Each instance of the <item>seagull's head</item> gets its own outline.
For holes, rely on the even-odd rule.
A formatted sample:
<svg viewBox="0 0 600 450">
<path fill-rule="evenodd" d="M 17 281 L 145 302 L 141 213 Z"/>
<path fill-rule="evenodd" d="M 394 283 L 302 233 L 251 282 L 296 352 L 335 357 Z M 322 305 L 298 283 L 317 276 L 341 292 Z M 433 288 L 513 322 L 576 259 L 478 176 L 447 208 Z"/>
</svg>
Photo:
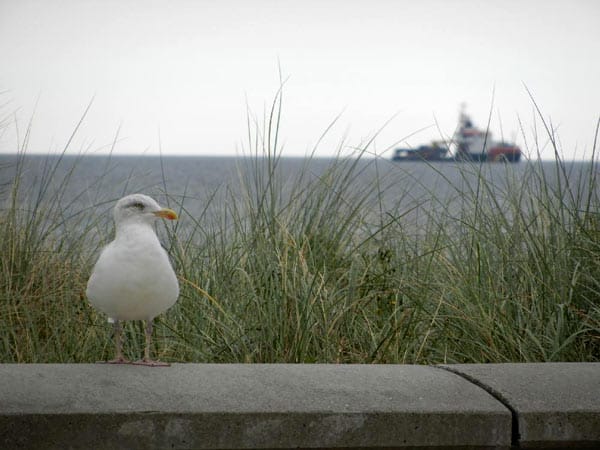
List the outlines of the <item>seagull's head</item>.
<svg viewBox="0 0 600 450">
<path fill-rule="evenodd" d="M 160 218 L 171 220 L 176 220 L 178 217 L 174 210 L 166 208 L 162 208 L 155 200 L 148 196 L 141 194 L 134 194 L 121 198 L 116 204 L 114 210 L 114 219 L 117 226 L 127 223 L 146 223 L 151 224 L 155 219 Z"/>
</svg>

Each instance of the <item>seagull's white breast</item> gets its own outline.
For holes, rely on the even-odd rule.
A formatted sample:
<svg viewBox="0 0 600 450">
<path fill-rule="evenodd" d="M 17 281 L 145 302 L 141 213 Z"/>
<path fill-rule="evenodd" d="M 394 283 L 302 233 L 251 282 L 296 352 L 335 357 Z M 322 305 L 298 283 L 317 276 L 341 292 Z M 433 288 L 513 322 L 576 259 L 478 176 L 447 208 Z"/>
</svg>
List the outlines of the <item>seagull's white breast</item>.
<svg viewBox="0 0 600 450">
<path fill-rule="evenodd" d="M 175 303 L 179 294 L 178 282 L 167 255 L 151 226 L 141 223 L 132 223 L 122 227 L 115 238 L 102 252 L 94 268 L 87 287 L 87 296 L 92 305 L 115 320 L 150 320 L 165 311 Z"/>
</svg>

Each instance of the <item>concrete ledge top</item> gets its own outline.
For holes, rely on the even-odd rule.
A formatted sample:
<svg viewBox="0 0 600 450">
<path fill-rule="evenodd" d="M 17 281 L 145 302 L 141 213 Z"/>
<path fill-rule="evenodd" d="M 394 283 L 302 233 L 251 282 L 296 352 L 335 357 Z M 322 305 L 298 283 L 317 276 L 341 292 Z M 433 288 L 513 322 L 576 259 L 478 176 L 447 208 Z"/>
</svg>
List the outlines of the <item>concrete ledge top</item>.
<svg viewBox="0 0 600 450">
<path fill-rule="evenodd" d="M 20 443 L 29 449 L 43 442 L 43 448 L 52 448 L 51 443 L 69 442 L 71 448 L 326 448 L 427 447 L 467 446 L 475 448 L 504 448 L 510 445 L 511 415 L 505 407 L 484 390 L 457 375 L 435 367 L 386 365 L 254 365 L 176 364 L 169 368 L 154 368 L 126 365 L 83 364 L 79 365 L 0 365 L 0 434 L 7 436 L 10 444 Z"/>
<path fill-rule="evenodd" d="M 358 365 L 248 365 L 178 364 L 165 368 L 153 368 L 130 365 L 86 364 L 76 365 L 32 364 L 0 366 L 0 379 L 8 381 L 0 384 L 0 396 L 3 400 L 0 411 L 5 414 L 18 414 L 111 413 L 155 411 L 181 413 L 241 413 L 336 412 L 345 413 L 390 412 L 394 411 L 439 413 L 474 412 L 488 413 L 505 412 L 493 397 L 478 387 L 453 374 L 428 366 Z"/>
<path fill-rule="evenodd" d="M 600 363 L 532 363 L 528 364 L 475 364 L 442 366 L 449 370 L 461 374 L 487 390 L 513 410 L 518 419 L 518 431 L 521 445 L 543 446 L 550 443 L 567 442 L 596 442 L 600 449 Z"/>
<path fill-rule="evenodd" d="M 168 368 L 153 368 L 129 365 L 83 364 L 60 364 L 0 365 L 0 448 L 182 448 L 240 449 L 245 448 L 510 448 L 511 443 L 523 446 L 600 446 L 600 364 L 560 364 L 509 364 L 430 366 L 391 365 L 178 364 Z"/>
</svg>

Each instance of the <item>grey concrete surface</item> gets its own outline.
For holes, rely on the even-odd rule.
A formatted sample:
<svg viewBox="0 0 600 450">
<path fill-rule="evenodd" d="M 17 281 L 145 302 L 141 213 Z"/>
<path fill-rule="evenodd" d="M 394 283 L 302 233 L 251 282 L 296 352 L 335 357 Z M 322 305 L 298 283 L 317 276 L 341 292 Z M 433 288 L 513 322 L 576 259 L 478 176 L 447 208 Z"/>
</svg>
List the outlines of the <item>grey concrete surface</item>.
<svg viewBox="0 0 600 450">
<path fill-rule="evenodd" d="M 0 365 L 0 448 L 92 448 L 96 449 L 177 448 L 181 449 L 230 448 L 510 448 L 511 412 L 488 393 L 460 376 L 435 367 L 387 365 L 250 365 L 176 364 L 169 368 L 153 368 L 125 365 L 84 364 L 78 365 L 33 364 L 29 365 Z"/>
<path fill-rule="evenodd" d="M 509 406 L 516 414 L 519 438 L 519 445 L 523 448 L 534 447 L 584 447 L 600 449 L 600 363 L 531 363 L 529 364 L 480 364 L 443 366 L 454 372 L 462 374 L 482 386 Z"/>
</svg>

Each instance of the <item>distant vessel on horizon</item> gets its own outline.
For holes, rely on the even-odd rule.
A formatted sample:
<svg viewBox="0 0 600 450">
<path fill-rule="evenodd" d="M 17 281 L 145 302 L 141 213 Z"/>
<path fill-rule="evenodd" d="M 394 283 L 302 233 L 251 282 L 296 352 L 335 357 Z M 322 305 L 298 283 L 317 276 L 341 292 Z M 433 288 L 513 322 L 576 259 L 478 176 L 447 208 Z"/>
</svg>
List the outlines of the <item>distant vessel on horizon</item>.
<svg viewBox="0 0 600 450">
<path fill-rule="evenodd" d="M 505 162 L 515 163 L 520 161 L 522 153 L 519 147 L 512 143 L 493 140 L 491 131 L 487 130 L 483 131 L 475 127 L 469 116 L 462 110 L 459 117 L 458 129 L 453 139 L 447 142 L 441 141 L 435 141 L 428 145 L 424 145 L 414 148 L 395 148 L 392 160 L 397 161 L 464 161 L 487 162 Z M 455 144 L 455 151 L 453 155 L 450 151 L 450 144 Z"/>
</svg>

